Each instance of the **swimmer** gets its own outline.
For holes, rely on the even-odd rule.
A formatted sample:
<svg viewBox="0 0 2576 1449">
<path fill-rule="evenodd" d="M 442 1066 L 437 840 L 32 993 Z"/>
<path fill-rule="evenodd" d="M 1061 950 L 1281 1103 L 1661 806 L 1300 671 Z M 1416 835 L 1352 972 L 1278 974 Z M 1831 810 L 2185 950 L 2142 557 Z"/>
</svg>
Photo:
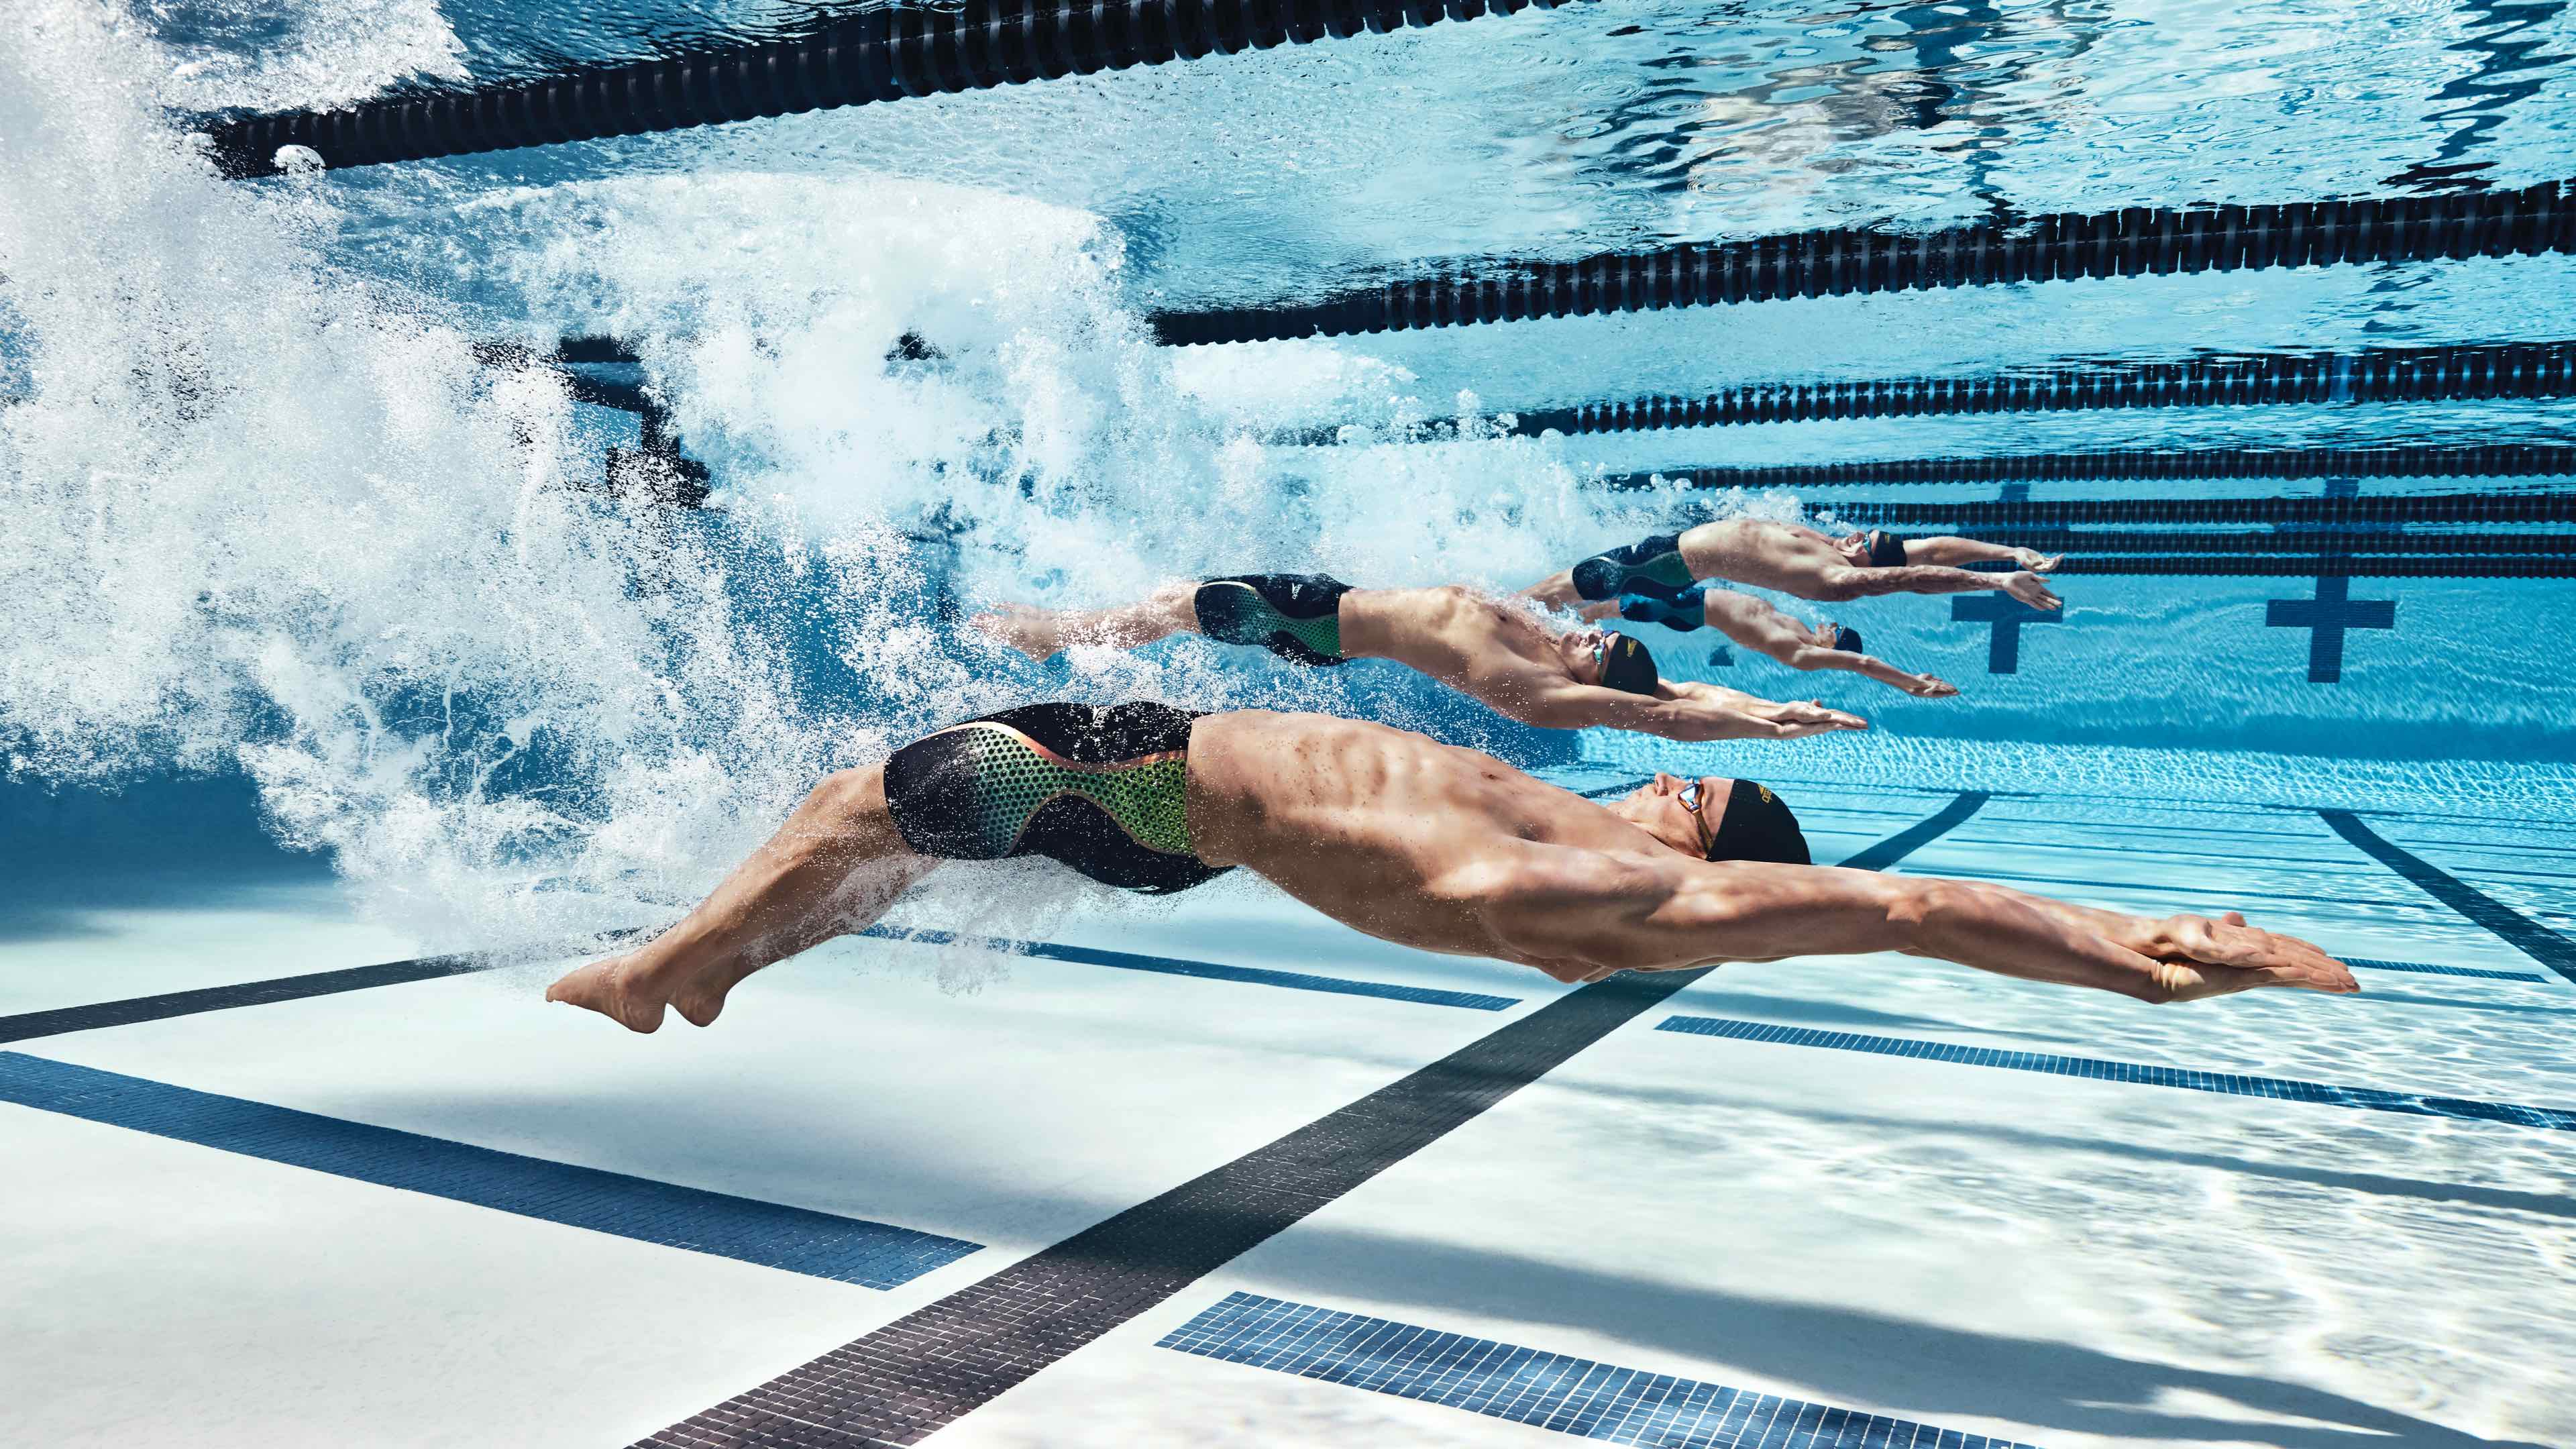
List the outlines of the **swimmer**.
<svg viewBox="0 0 2576 1449">
<path fill-rule="evenodd" d="M 1865 719 L 1815 703 L 1778 703 L 1713 684 L 1662 680 L 1650 650 L 1631 636 L 1594 629 L 1559 632 L 1530 607 L 1462 586 L 1416 589 L 1357 589 L 1322 575 L 1256 574 L 1169 585 L 1140 603 L 1095 611 L 1062 611 L 1011 604 L 972 620 L 978 629 L 1041 662 L 1077 642 L 1132 649 L 1177 633 L 1198 632 L 1227 643 L 1261 647 L 1295 663 L 1321 667 L 1367 657 L 1390 659 L 1424 673 L 1523 723 L 1548 728 L 1612 727 L 1688 741 L 1748 738 L 1795 738 L 1832 730 L 1867 729 Z"/>
<path fill-rule="evenodd" d="M 1538 780 L 1488 755 L 1371 722 L 1264 710 L 1200 714 L 1137 701 L 1108 708 L 1055 703 L 1023 707 L 939 730 L 900 749 L 885 763 L 826 776 L 773 837 L 682 921 L 643 947 L 581 967 L 555 982 L 547 997 L 597 1011 L 640 1033 L 657 1029 L 668 1005 L 700 1027 L 715 1021 L 731 989 L 755 971 L 876 921 L 908 888 L 949 860 L 1044 854 L 1103 884 L 1160 895 L 1187 889 L 1241 866 L 1354 930 L 1416 949 L 1518 962 L 1565 982 L 1741 961 L 1887 951 L 1946 960 L 2010 976 L 2108 990 L 2149 1002 L 2183 1001 L 2261 987 L 2356 992 L 2350 971 L 2309 942 L 2249 927 L 2240 915 L 2143 918 L 2062 903 L 1986 883 L 1814 866 L 1792 810 L 1754 781 L 1663 775 L 1604 805 Z"/>
<path fill-rule="evenodd" d="M 1588 622 L 1617 616 L 1633 622 L 1656 623 L 1684 633 L 1706 626 L 1717 628 L 1735 643 L 1798 670 L 1847 670 L 1925 698 L 1954 697 L 1959 689 L 1936 676 L 1906 672 L 1863 652 L 1860 632 L 1833 621 L 1810 626 L 1752 596 L 1704 584 L 1669 600 L 1638 594 L 1623 594 L 1616 600 L 1589 604 L 1580 612 Z"/>
<path fill-rule="evenodd" d="M 1952 536 L 1905 539 L 1878 529 L 1832 536 L 1806 526 L 1751 518 L 1704 523 L 1676 535 L 1662 535 L 1594 556 L 1523 591 L 1526 595 L 1560 607 L 1632 594 L 1671 600 L 1702 579 L 1718 579 L 1830 603 L 1896 593 L 1940 594 L 1999 589 L 2035 609 L 2058 609 L 2063 602 L 2038 577 L 2056 567 L 2059 557 Z M 2012 573 L 1977 573 L 1961 566 L 1981 561 L 2009 561 L 2020 567 Z"/>
</svg>

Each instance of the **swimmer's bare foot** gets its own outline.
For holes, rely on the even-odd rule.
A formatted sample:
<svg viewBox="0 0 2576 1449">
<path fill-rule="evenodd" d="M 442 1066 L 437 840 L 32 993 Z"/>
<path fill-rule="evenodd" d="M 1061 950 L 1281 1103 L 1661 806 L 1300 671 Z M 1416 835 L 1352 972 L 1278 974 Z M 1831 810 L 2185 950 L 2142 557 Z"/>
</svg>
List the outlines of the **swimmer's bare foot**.
<svg viewBox="0 0 2576 1449">
<path fill-rule="evenodd" d="M 1059 653 L 1061 642 L 1052 611 L 1014 603 L 1001 605 L 995 610 L 972 617 L 969 622 L 979 631 L 1041 663 Z"/>
<path fill-rule="evenodd" d="M 579 968 L 558 979 L 547 989 L 547 1001 L 563 1002 L 595 1011 L 638 1033 L 652 1033 L 661 1025 L 669 992 L 646 971 L 637 953 L 607 958 Z"/>
<path fill-rule="evenodd" d="M 702 1028 L 712 1025 L 724 1009 L 730 990 L 742 979 L 731 971 L 720 968 L 693 979 L 671 996 L 669 1005 L 694 1026 Z"/>
</svg>

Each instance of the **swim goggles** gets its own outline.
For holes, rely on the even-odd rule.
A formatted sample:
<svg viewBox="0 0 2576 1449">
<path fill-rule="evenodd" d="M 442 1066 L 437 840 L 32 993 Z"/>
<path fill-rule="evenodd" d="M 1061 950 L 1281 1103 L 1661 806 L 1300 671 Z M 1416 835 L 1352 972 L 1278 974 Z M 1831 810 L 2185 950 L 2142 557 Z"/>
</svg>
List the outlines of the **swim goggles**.
<svg viewBox="0 0 2576 1449">
<path fill-rule="evenodd" d="M 1676 796 L 1692 816 L 1699 845 L 1699 853 L 1706 859 L 1713 845 L 1713 838 L 1700 808 L 1702 791 L 1699 780 L 1694 779 L 1683 786 Z"/>
</svg>

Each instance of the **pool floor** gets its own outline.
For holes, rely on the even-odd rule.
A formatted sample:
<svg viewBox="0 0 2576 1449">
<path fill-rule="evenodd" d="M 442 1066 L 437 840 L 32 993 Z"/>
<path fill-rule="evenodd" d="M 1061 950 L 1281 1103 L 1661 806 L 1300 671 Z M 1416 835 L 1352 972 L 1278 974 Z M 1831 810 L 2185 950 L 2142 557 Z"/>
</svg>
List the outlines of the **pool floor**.
<svg viewBox="0 0 2576 1449">
<path fill-rule="evenodd" d="M 1081 915 L 1027 957 L 881 938 L 842 941 L 747 984 L 718 1025 L 639 1038 L 537 999 L 552 962 L 238 1004 L 219 991 L 129 1009 L 111 1026 L 63 1009 L 346 969 L 419 953 L 305 877 L 0 905 L 0 1303 L 10 1326 L 0 1443 L 73 1445 L 905 1443 L 985 1445 L 1922 1444 L 2576 1444 L 2575 980 L 2398 872 L 2312 810 L 1802 786 L 1797 800 L 1819 854 L 1918 875 L 1978 875 L 2109 907 L 2243 911 L 2365 962 L 2358 999 L 2269 992 L 2165 1009 L 1895 956 L 1786 962 L 1582 995 L 1525 969 L 1407 952 L 1348 933 L 1255 883 L 1230 878 L 1151 915 Z M 2576 827 L 2463 815 L 2362 815 L 2366 830 L 2561 950 Z M 931 979 L 958 964 L 1002 970 L 968 993 Z"/>
</svg>

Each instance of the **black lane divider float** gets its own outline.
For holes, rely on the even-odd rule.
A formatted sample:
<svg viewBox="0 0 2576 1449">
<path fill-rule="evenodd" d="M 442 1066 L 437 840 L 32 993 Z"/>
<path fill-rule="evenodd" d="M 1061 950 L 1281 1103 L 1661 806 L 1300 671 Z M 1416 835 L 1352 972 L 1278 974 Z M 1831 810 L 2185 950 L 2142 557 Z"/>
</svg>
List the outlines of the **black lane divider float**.
<svg viewBox="0 0 2576 1449">
<path fill-rule="evenodd" d="M 2291 548 L 2358 554 L 2496 558 L 2527 557 L 2576 557 L 2576 533 L 2407 533 L 2350 531 L 2326 528 L 2310 532 L 2077 529 L 2010 524 L 1987 525 L 1979 536 L 1987 541 L 2053 553 L 2074 551 L 2107 554 L 2203 553 L 2217 555 L 2265 554 Z"/>
<path fill-rule="evenodd" d="M 864 1449 L 915 1444 L 1438 1140 L 1707 973 L 1703 970 L 1620 976 L 1576 989 L 1423 1068 L 1270 1144 L 1104 1221 L 747 1392 L 640 1441 L 636 1449 Z M 1940 814 L 1886 842 L 1900 855 L 1968 814 L 1963 796 Z"/>
<path fill-rule="evenodd" d="M 2366 527 L 2425 524 L 2576 522 L 2576 490 L 2545 491 L 2285 497 L 2034 500 L 2024 498 L 1931 503 L 1873 500 L 1827 501 L 1809 505 L 1848 522 L 1896 526 L 2061 528 L 2091 524 L 2223 524 L 2325 530 L 2340 526 Z"/>
<path fill-rule="evenodd" d="M 967 0 L 952 9 L 899 4 L 875 7 L 800 36 L 654 61 L 570 69 L 544 79 L 463 92 L 378 99 L 345 110 L 288 112 L 228 119 L 206 127 L 221 171 L 237 179 L 277 174 L 276 152 L 288 145 L 308 147 L 335 169 L 663 131 L 1029 82 L 1409 28 L 1556 5 L 1557 0 L 1164 0 Z"/>
<path fill-rule="evenodd" d="M 2302 555 L 2107 555 L 2066 557 L 2054 568 L 2053 575 L 2339 578 L 2529 579 L 2576 577 L 2576 558 L 2516 556 L 2362 556 L 2314 552 Z M 2296 546 L 2285 537 L 2280 546 Z"/>
<path fill-rule="evenodd" d="M 2576 181 L 2553 181 L 2516 191 L 2061 214 L 1974 223 L 1937 231 L 1844 228 L 1554 262 L 1501 258 L 1459 264 L 1457 274 L 1343 290 L 1312 302 L 1157 314 L 1152 321 L 1162 341 L 1182 344 L 1269 340 L 1826 296 L 2068 279 L 2536 254 L 2576 250 Z"/>
<path fill-rule="evenodd" d="M 1742 467 L 1680 467 L 1606 477 L 1603 486 L 1622 489 L 1647 488 L 1660 479 L 1706 489 L 1832 486 L 2235 479 L 2576 476 L 2576 447 L 2538 444 L 2482 446 L 2409 445 L 2344 448 L 2103 449 L 2011 455 L 1904 459 Z"/>
<path fill-rule="evenodd" d="M 2100 362 L 2016 373 L 1739 386 L 1696 397 L 1664 396 L 1510 412 L 1481 425 L 1496 432 L 1532 436 L 1551 431 L 1572 435 L 1809 421 L 2096 410 L 2542 399 L 2576 395 L 2576 341 L 2366 349 L 2355 353 L 2261 354 L 2150 362 Z M 1341 442 L 1343 428 L 1317 428 L 1275 435 L 1274 443 L 1313 445 Z M 1454 419 L 1422 424 L 1418 431 L 1430 437 L 1455 436 L 1463 424 Z"/>
<path fill-rule="evenodd" d="M 2391 843 L 2368 828 L 2353 811 L 2323 808 L 2318 815 L 2340 836 L 2449 907 L 2494 934 L 2571 982 L 2576 984 L 2576 943 L 2534 922 L 2464 882 Z"/>
</svg>

